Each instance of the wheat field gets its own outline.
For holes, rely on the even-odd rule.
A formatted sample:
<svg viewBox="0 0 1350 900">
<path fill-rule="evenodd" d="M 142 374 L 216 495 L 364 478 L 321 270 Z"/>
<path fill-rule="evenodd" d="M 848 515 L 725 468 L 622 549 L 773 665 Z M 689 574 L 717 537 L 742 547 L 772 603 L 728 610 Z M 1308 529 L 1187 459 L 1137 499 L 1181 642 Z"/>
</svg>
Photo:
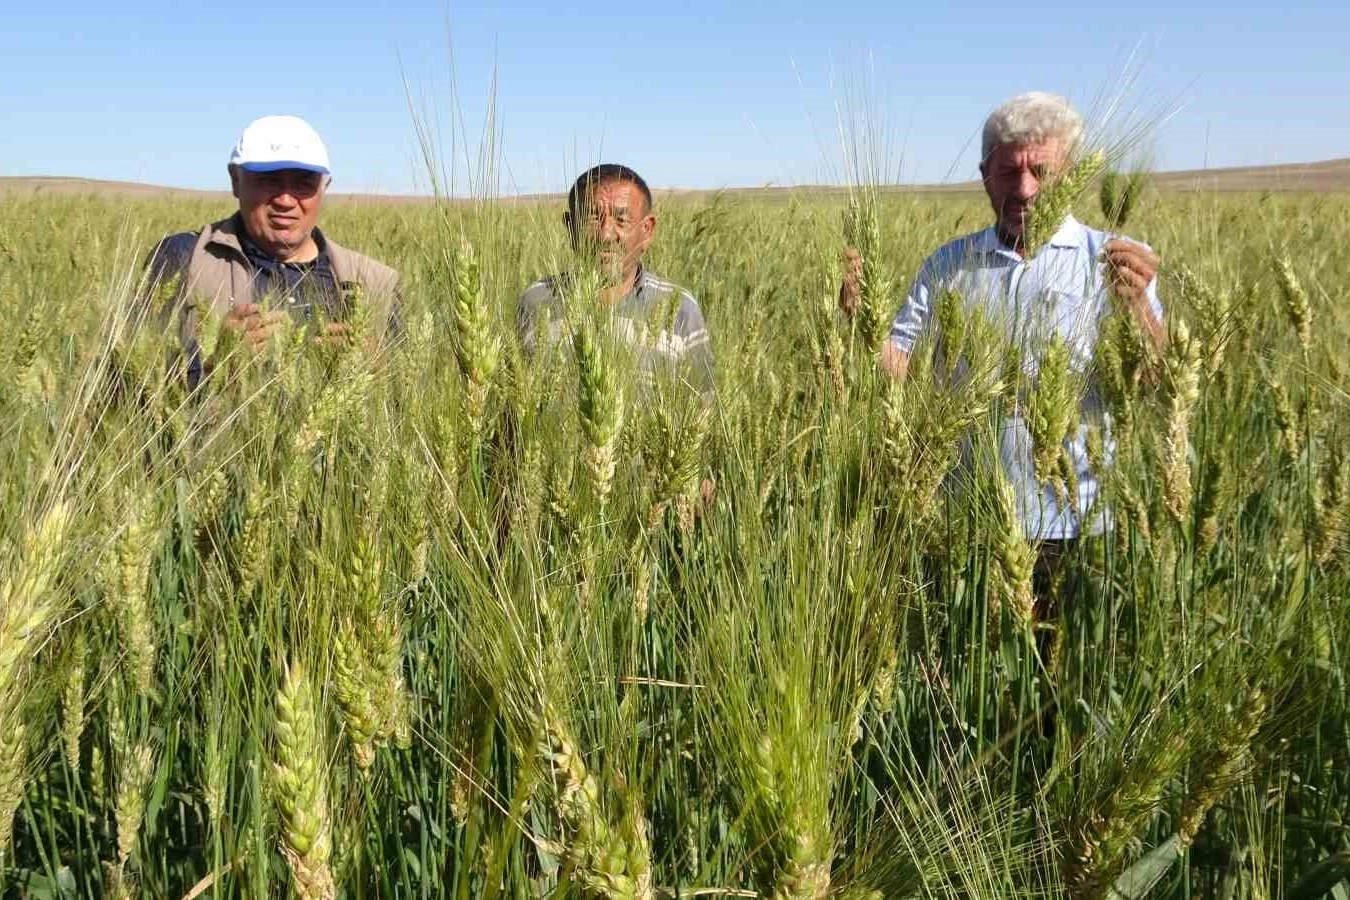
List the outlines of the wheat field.
<svg viewBox="0 0 1350 900">
<path fill-rule="evenodd" d="M 370 353 L 281 339 L 256 359 L 209 336 L 221 362 L 200 398 L 165 373 L 166 339 L 137 304 L 142 259 L 158 238 L 229 214 L 213 201 L 28 196 L 6 198 L 0 224 L 0 459 L 0 848 L 7 897 L 270 897 L 1279 898 L 1350 897 L 1350 400 L 1345 348 L 1350 340 L 1350 195 L 1144 193 L 1125 227 L 1159 251 L 1170 342 L 1159 355 L 1119 316 L 1107 321 L 1094 368 L 1111 414 L 1112 460 L 1099 460 L 1112 529 L 1075 546 L 1059 572 L 1057 616 L 1032 614 L 1037 547 L 1023 538 L 989 447 L 1010 404 L 1070 418 L 1082 383 L 1028 383 L 987 321 L 949 302 L 939 312 L 949 353 L 970 360 L 971 377 L 950 382 L 924 342 L 903 385 L 878 371 L 874 348 L 923 257 L 944 240 L 988 223 L 982 197 L 885 193 L 864 196 L 881 292 L 851 321 L 835 309 L 847 195 L 801 191 L 772 199 L 728 194 L 662 199 L 650 268 L 694 291 L 709 322 L 717 368 L 712 405 L 662 380 L 641 381 L 615 344 L 594 339 L 525 359 L 514 336 L 514 298 L 534 278 L 569 266 L 558 204 L 543 200 L 405 204 L 329 203 L 323 228 L 404 273 L 403 334 Z M 357 310 L 361 347 L 376 347 L 382 324 Z M 1105 221 L 1092 192 L 1076 208 L 1089 224 Z"/>
</svg>

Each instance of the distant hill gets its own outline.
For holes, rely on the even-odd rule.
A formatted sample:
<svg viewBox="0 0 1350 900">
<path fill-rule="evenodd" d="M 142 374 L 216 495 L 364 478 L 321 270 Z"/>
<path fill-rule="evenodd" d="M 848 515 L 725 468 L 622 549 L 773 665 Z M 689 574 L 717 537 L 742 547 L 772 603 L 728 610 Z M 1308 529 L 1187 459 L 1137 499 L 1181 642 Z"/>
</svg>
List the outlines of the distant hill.
<svg viewBox="0 0 1350 900">
<path fill-rule="evenodd" d="M 1154 173 L 1154 185 L 1165 190 L 1267 191 L 1278 192 L 1331 192 L 1350 191 L 1350 157 L 1309 163 L 1205 169 Z M 54 176 L 28 177 L 0 176 L 0 193 L 146 197 L 175 197 L 219 200 L 229 196 L 228 192 L 185 189 L 138 183 Z M 971 192 L 980 189 L 977 181 L 924 185 L 897 185 L 893 189 L 910 192 Z M 728 192 L 742 194 L 776 194 L 794 191 L 831 191 L 844 189 L 834 186 L 803 186 L 785 187 L 735 188 Z M 404 195 L 368 195 L 335 193 L 332 198 L 348 201 L 419 202 L 430 198 Z M 674 188 L 656 191 L 663 196 L 695 195 L 712 192 Z M 550 194 L 513 199 L 526 200 L 550 199 Z"/>
<path fill-rule="evenodd" d="M 206 191 L 169 187 L 150 184 L 57 176 L 38 176 L 26 177 L 0 176 L 0 193 L 44 193 L 62 195 L 84 195 L 88 194 L 114 196 L 123 195 L 149 197 L 193 197 L 205 199 L 228 197 L 229 191 Z"/>
<path fill-rule="evenodd" d="M 1154 182 L 1161 187 L 1176 189 L 1333 192 L 1350 190 L 1350 157 L 1319 162 L 1265 166 L 1239 167 L 1158 173 Z"/>
</svg>

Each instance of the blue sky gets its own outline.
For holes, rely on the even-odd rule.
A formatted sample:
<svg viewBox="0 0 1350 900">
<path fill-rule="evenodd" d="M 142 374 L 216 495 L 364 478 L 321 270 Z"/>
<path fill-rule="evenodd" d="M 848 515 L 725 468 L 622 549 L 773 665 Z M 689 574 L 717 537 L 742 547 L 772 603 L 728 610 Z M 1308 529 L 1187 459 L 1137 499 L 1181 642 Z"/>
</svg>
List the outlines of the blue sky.
<svg viewBox="0 0 1350 900">
<path fill-rule="evenodd" d="M 1089 113 L 1115 98 L 1149 127 L 1148 149 L 1160 169 L 1295 162 L 1350 155 L 1350 3 L 1255 4 L 1162 2 L 1077 4 L 1046 0 L 1034 4 L 797 2 L 604 5 L 398 2 L 262 3 L 255 0 L 189 5 L 73 1 L 27 5 L 6 13 L 0 40 L 0 109 L 4 110 L 1 175 L 71 175 L 223 189 L 228 151 L 243 124 L 260 114 L 291 113 L 309 118 L 329 144 L 338 190 L 420 193 L 429 186 L 404 83 L 459 193 L 484 183 L 478 150 L 494 73 L 499 142 L 494 152 L 500 193 L 559 191 L 582 168 L 600 159 L 630 163 L 657 186 L 712 187 L 840 181 L 840 123 L 872 127 L 889 181 L 961 181 L 975 176 L 979 124 L 994 105 L 1013 93 L 1035 88 L 1064 92 Z"/>
</svg>

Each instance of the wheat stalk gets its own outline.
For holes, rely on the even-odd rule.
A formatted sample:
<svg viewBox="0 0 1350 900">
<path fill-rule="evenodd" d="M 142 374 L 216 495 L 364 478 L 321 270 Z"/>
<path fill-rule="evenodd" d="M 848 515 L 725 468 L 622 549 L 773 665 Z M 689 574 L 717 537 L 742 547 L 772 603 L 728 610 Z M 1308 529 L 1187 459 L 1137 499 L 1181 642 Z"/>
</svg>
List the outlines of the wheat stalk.
<svg viewBox="0 0 1350 900">
<path fill-rule="evenodd" d="M 616 465 L 615 454 L 624 419 L 624 390 L 619 381 L 612 348 L 602 348 L 593 327 L 586 322 L 573 335 L 573 347 L 579 374 L 578 414 L 586 445 L 583 449 L 583 458 L 598 508 L 604 509 L 610 493 Z"/>
<path fill-rule="evenodd" d="M 477 438 L 483 432 L 490 382 L 499 365 L 501 349 L 500 342 L 492 333 L 490 312 L 484 297 L 478 260 L 472 244 L 466 239 L 462 239 L 451 255 L 454 296 L 452 315 L 456 333 L 455 353 L 460 370 L 465 380 L 465 414 L 472 434 Z"/>
<path fill-rule="evenodd" d="M 0 695 L 0 705 L 17 701 L 17 675 L 35 646 L 40 643 L 55 620 L 60 606 L 60 599 L 54 589 L 66 547 L 73 510 L 71 502 L 61 501 L 47 509 L 34 527 L 27 531 L 18 555 L 0 588 Z"/>
<path fill-rule="evenodd" d="M 862 273 L 859 283 L 859 295 L 856 313 L 858 332 L 868 350 L 877 351 L 889 333 L 893 313 L 890 283 L 883 276 L 880 261 L 882 253 L 877 197 L 871 192 L 864 191 L 851 196 L 845 213 L 844 230 L 846 243 L 857 250 L 862 260 Z"/>
<path fill-rule="evenodd" d="M 1039 358 L 1036 384 L 1028 399 L 1026 417 L 1033 444 L 1032 461 L 1037 480 L 1052 486 L 1062 502 L 1068 497 L 1069 488 L 1063 474 L 1067 452 L 1065 445 L 1078 423 L 1078 403 L 1070 367 L 1072 350 L 1062 336 L 1056 334 L 1047 343 Z"/>
<path fill-rule="evenodd" d="M 275 798 L 281 826 L 281 851 L 291 871 L 293 895 L 302 900 L 334 900 L 336 888 L 331 867 L 332 841 L 331 822 L 324 766 L 325 754 L 320 713 L 306 669 L 297 662 L 288 666 L 276 696 L 275 713 L 276 756 L 272 769 L 275 785 Z"/>
<path fill-rule="evenodd" d="M 1098 150 L 1084 154 L 1037 195 L 1028 213 L 1024 229 L 1023 242 L 1023 255 L 1028 258 L 1034 257 L 1059 228 L 1075 203 L 1106 164 L 1106 157 L 1103 151 Z"/>
<path fill-rule="evenodd" d="M 1297 275 L 1289 258 L 1281 254 L 1274 262 L 1274 268 L 1284 304 L 1285 313 L 1297 336 L 1300 347 L 1305 356 L 1310 352 L 1313 343 L 1312 334 L 1312 318 L 1311 305 L 1308 294 Z"/>
<path fill-rule="evenodd" d="M 64 688 L 62 692 L 62 730 L 63 746 L 67 762 L 72 770 L 78 771 L 80 766 L 80 743 L 84 728 L 85 705 L 86 645 L 83 628 L 77 622 L 68 653 Z"/>
<path fill-rule="evenodd" d="M 1198 341 L 1192 339 L 1184 321 L 1178 320 L 1173 324 L 1171 346 L 1173 351 L 1168 362 L 1167 399 L 1167 421 L 1162 454 L 1164 497 L 1167 509 L 1176 523 L 1183 524 L 1189 515 L 1192 497 L 1189 432 L 1191 415 L 1199 396 L 1200 349 Z"/>
</svg>

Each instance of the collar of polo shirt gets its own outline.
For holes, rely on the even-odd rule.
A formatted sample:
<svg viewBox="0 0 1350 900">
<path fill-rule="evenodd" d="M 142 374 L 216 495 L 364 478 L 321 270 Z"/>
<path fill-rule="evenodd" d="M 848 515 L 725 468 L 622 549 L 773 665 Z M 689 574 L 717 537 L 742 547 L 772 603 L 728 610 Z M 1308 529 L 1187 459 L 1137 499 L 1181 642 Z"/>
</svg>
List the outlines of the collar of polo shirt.
<svg viewBox="0 0 1350 900">
<path fill-rule="evenodd" d="M 1085 226 L 1072 215 L 1068 215 L 1048 241 L 1048 246 L 1058 248 L 1078 249 L 1087 245 L 1087 234 Z M 1022 258 L 1018 254 L 1000 241 L 995 227 L 991 226 L 975 236 L 973 249 L 979 253 L 1002 253 Z"/>
</svg>

